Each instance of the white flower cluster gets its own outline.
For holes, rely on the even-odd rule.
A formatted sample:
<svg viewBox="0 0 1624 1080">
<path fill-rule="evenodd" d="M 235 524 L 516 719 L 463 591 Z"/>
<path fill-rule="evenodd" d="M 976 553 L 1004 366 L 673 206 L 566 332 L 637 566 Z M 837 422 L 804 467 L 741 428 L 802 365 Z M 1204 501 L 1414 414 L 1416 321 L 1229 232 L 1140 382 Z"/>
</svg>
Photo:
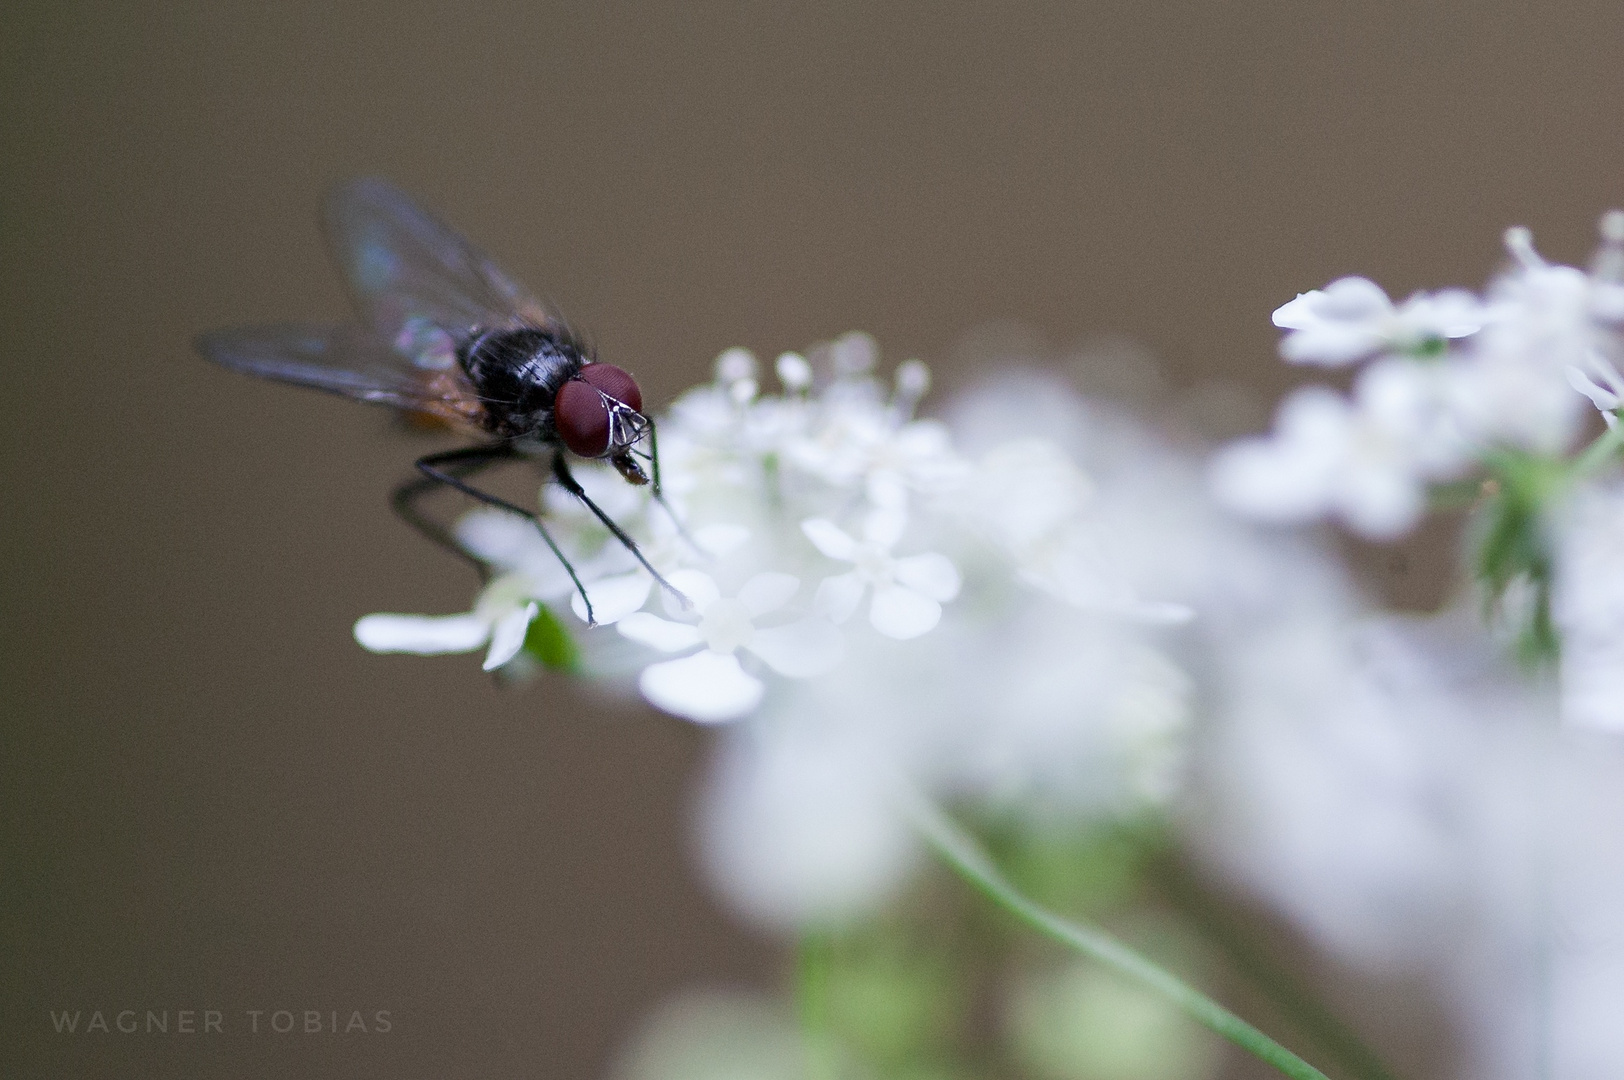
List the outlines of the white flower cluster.
<svg viewBox="0 0 1624 1080">
<path fill-rule="evenodd" d="M 626 529 L 681 598 L 669 594 L 562 489 L 544 487 L 545 522 L 586 585 L 597 627 L 585 628 L 586 604 L 530 522 L 482 508 L 463 517 L 456 535 L 494 574 L 468 613 L 446 616 L 371 614 L 357 623 L 356 638 L 374 651 L 441 652 L 486 649 L 486 668 L 527 663 L 526 631 L 570 608 L 584 668 L 611 681 L 626 674 L 655 707 L 703 724 L 728 722 L 700 812 L 705 862 L 730 901 L 758 921 L 781 927 L 842 918 L 875 903 L 904 878 L 917 848 L 900 801 L 907 790 L 1041 818 L 1114 816 L 1165 803 L 1181 786 L 1193 683 L 1167 651 L 1169 627 L 1189 620 L 1190 607 L 1145 595 L 1198 601 L 1205 534 L 1199 471 L 1186 461 L 1169 481 L 1166 452 L 1085 405 L 1056 380 L 1008 374 L 961 403 L 956 430 L 914 412 L 929 383 L 923 364 L 904 362 L 887 384 L 874 378 L 875 344 L 856 334 L 775 363 L 779 393 L 763 393 L 755 358 L 739 349 L 720 356 L 714 381 L 686 392 L 657 423 L 662 482 L 676 516 L 608 470 L 580 470 L 587 492 Z M 1097 475 L 1078 467 L 1080 457 L 1100 462 Z M 1101 457 L 1088 432 L 1115 448 Z"/>
<path fill-rule="evenodd" d="M 1464 477 L 1489 454 L 1502 448 L 1549 455 L 1567 451 L 1581 432 L 1587 397 L 1612 427 L 1624 398 L 1619 362 L 1624 355 L 1624 212 L 1614 211 L 1601 218 L 1601 245 L 1588 272 L 1547 262 L 1536 252 L 1527 229 L 1508 229 L 1505 240 L 1512 266 L 1480 296 L 1458 289 L 1416 294 L 1398 306 L 1372 281 L 1352 276 L 1299 296 L 1274 313 L 1274 324 L 1288 331 L 1280 346 L 1287 362 L 1333 367 L 1359 365 L 1350 397 L 1316 385 L 1296 391 L 1280 407 L 1274 435 L 1242 441 L 1219 456 L 1214 465 L 1216 492 L 1227 505 L 1261 519 L 1288 523 L 1334 516 L 1368 538 L 1392 538 L 1407 532 L 1424 513 L 1430 485 Z"/>
<path fill-rule="evenodd" d="M 545 520 L 585 586 L 595 620 L 648 650 L 636 683 L 645 698 L 667 712 L 703 723 L 737 720 L 760 707 L 772 682 L 818 677 L 885 641 L 912 641 L 935 629 L 972 574 L 983 597 L 999 579 L 1019 579 L 1082 607 L 1163 620 L 1183 615 L 1177 607 L 1142 603 L 1089 543 L 1088 482 L 1053 446 L 1031 437 L 1000 447 L 976 463 L 955 452 L 944 424 L 913 415 L 930 382 L 924 364 L 900 364 L 889 388 L 872 377 L 877 349 L 866 335 L 850 334 L 805 357 L 787 352 L 774 365 L 781 393 L 763 393 L 755 357 L 739 348 L 719 357 L 714 381 L 683 394 L 657 426 L 661 476 L 672 514 L 606 468 L 579 469 L 586 491 L 637 540 L 645 556 L 677 592 L 667 591 L 568 494 L 552 486 L 543 490 Z M 457 536 L 467 550 L 497 571 L 468 613 L 448 616 L 376 614 L 358 621 L 356 639 L 371 650 L 431 653 L 486 649 L 485 668 L 498 669 L 519 656 L 532 622 L 547 608 L 569 606 L 583 623 L 588 609 L 564 569 L 532 525 L 515 515 L 480 509 L 461 520 Z"/>
</svg>

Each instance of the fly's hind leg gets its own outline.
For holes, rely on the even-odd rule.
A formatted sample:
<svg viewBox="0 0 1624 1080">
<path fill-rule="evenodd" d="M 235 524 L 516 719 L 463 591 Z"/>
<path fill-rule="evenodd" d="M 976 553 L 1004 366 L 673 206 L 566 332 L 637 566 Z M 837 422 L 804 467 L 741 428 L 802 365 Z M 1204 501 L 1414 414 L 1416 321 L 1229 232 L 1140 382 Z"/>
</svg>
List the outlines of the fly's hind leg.
<svg viewBox="0 0 1624 1080">
<path fill-rule="evenodd" d="M 394 502 L 400 515 L 438 543 L 455 548 L 464 558 L 473 558 L 455 544 L 446 527 L 419 516 L 412 503 L 419 495 L 437 485 L 450 487 L 483 503 L 522 516 L 532 523 L 544 541 L 566 571 L 583 601 L 588 625 L 596 625 L 590 598 L 574 567 L 555 541 L 538 515 L 467 483 L 466 476 L 490 464 L 520 456 L 510 444 L 498 444 L 469 447 L 427 455 L 414 464 L 426 479 L 409 482 L 396 490 Z M 485 571 L 480 563 L 482 577 Z M 427 528 L 417 523 L 423 521 Z"/>
<path fill-rule="evenodd" d="M 401 484 L 391 493 L 390 506 L 397 516 L 432 543 L 471 565 L 483 584 L 490 579 L 489 565 L 470 553 L 457 541 L 451 527 L 423 511 L 419 505 L 423 497 L 444 487 L 444 482 L 436 477 L 420 475 Z M 504 455 L 495 452 L 471 453 L 462 452 L 462 458 L 443 462 L 438 466 L 464 480 L 492 464 L 504 460 Z M 493 448 L 475 447 L 468 450 L 489 451 Z"/>
</svg>

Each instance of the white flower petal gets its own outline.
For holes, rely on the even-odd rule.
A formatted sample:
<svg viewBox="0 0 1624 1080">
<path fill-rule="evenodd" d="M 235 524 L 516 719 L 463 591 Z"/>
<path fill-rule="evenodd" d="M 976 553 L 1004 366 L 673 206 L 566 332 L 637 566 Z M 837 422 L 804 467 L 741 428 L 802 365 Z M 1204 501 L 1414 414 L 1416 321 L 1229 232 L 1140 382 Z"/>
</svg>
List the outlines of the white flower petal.
<svg viewBox="0 0 1624 1080">
<path fill-rule="evenodd" d="M 688 624 L 670 621 L 646 612 L 633 612 L 620 619 L 615 625 L 622 635 L 629 639 L 664 652 L 674 652 L 693 647 L 701 641 L 698 628 Z"/>
<path fill-rule="evenodd" d="M 905 507 L 901 505 L 877 505 L 864 517 L 863 536 L 868 543 L 888 550 L 896 544 L 906 528 L 907 518 Z"/>
<path fill-rule="evenodd" d="M 1175 602 L 1134 600 L 1125 612 L 1127 616 L 1141 622 L 1152 625 L 1183 625 L 1194 620 L 1196 613 L 1192 607 Z"/>
<path fill-rule="evenodd" d="M 1215 496 L 1225 507 L 1259 519 L 1283 523 L 1308 520 L 1328 511 L 1340 473 L 1345 468 L 1353 438 L 1354 415 L 1351 406 L 1334 392 L 1322 387 L 1309 387 L 1294 392 L 1280 407 L 1275 436 L 1244 439 L 1223 449 L 1213 459 L 1210 476 Z"/>
<path fill-rule="evenodd" d="M 1308 363 L 1331 367 L 1345 365 L 1364 358 L 1379 350 L 1385 343 L 1380 335 L 1362 326 L 1332 322 L 1328 322 L 1292 332 L 1281 342 L 1280 351 L 1282 358 L 1292 363 Z"/>
<path fill-rule="evenodd" d="M 591 601 L 593 615 L 597 624 L 606 625 L 615 623 L 642 607 L 647 600 L 653 580 L 640 569 L 632 572 L 602 578 L 586 584 L 586 592 Z M 571 609 L 580 620 L 587 621 L 586 606 L 578 589 L 571 598 Z"/>
<path fill-rule="evenodd" d="M 1484 324 L 1485 309 L 1477 297 L 1467 290 L 1455 288 L 1428 295 L 1420 292 L 1404 304 L 1406 313 L 1416 317 L 1445 338 L 1456 339 L 1469 336 L 1478 332 Z"/>
<path fill-rule="evenodd" d="M 854 613 L 864 594 L 865 586 L 861 577 L 855 572 L 825 578 L 820 584 L 814 597 L 812 610 L 838 624 L 845 622 Z"/>
<path fill-rule="evenodd" d="M 892 571 L 895 578 L 899 583 L 937 601 L 950 601 L 957 596 L 961 586 L 961 578 L 955 566 L 947 557 L 937 553 L 923 553 L 918 555 L 899 558 L 894 561 Z"/>
<path fill-rule="evenodd" d="M 1311 306 L 1315 300 L 1324 294 L 1318 290 L 1298 294 L 1294 299 L 1275 310 L 1272 315 L 1272 321 L 1275 326 L 1284 329 L 1299 330 L 1311 325 L 1316 321 Z"/>
<path fill-rule="evenodd" d="M 685 609 L 681 603 L 667 591 L 662 589 L 665 607 L 669 614 L 679 617 L 695 617 L 719 598 L 720 592 L 714 580 L 708 575 L 700 571 L 691 569 L 681 569 L 667 575 L 667 580 L 693 605 L 691 609 Z"/>
<path fill-rule="evenodd" d="M 936 601 L 914 590 L 900 586 L 876 587 L 870 608 L 870 622 L 878 632 L 895 639 L 905 640 L 921 636 L 936 626 L 941 616 L 941 606 Z"/>
<path fill-rule="evenodd" d="M 723 523 L 717 523 L 698 528 L 693 535 L 695 544 L 705 552 L 717 558 L 726 556 L 745 544 L 750 539 L 750 530 L 742 526 Z"/>
<path fill-rule="evenodd" d="M 801 523 L 802 531 L 818 550 L 827 557 L 841 561 L 851 561 L 855 559 L 858 546 L 857 541 L 833 523 L 824 518 L 810 518 Z"/>
<path fill-rule="evenodd" d="M 459 519 L 455 527 L 455 535 L 459 544 L 470 553 L 484 560 L 509 568 L 522 560 L 529 550 L 541 542 L 539 533 L 531 521 L 511 512 L 492 508 L 480 508 L 466 514 Z"/>
<path fill-rule="evenodd" d="M 378 613 L 364 616 L 355 623 L 354 635 L 358 643 L 370 651 L 381 653 L 401 652 L 428 655 L 473 651 L 486 643 L 490 633 L 490 624 L 484 618 L 471 614 L 440 616 Z"/>
<path fill-rule="evenodd" d="M 654 664 L 644 670 L 639 679 L 639 687 L 646 699 L 663 711 L 701 723 L 715 723 L 738 719 L 753 710 L 760 702 L 764 693 L 764 683 L 743 671 L 736 657 L 706 650 L 681 659 Z"/>
<path fill-rule="evenodd" d="M 746 649 L 758 657 L 776 672 L 789 677 L 804 678 L 821 674 L 836 666 L 843 655 L 843 641 L 838 630 L 825 619 L 813 617 L 783 626 L 757 630 Z"/>
<path fill-rule="evenodd" d="M 515 610 L 501 617 L 492 627 L 490 646 L 482 668 L 487 671 L 494 670 L 510 661 L 521 649 L 530 623 L 540 610 L 533 600 L 525 608 Z"/>
<path fill-rule="evenodd" d="M 1591 400 L 1598 410 L 1606 412 L 1616 409 L 1621 403 L 1620 396 L 1600 386 L 1576 367 L 1570 366 L 1565 369 L 1565 374 L 1571 387 Z"/>
<path fill-rule="evenodd" d="M 1369 279 L 1356 276 L 1349 276 L 1333 281 L 1322 291 L 1311 294 L 1314 298 L 1310 303 L 1311 310 L 1319 319 L 1351 322 L 1377 319 L 1393 310 L 1391 301 L 1381 287 Z"/>
<path fill-rule="evenodd" d="M 869 502 L 877 508 L 899 511 L 905 511 L 908 499 L 908 482 L 904 475 L 892 469 L 877 468 L 869 474 L 866 483 L 866 492 Z"/>
<path fill-rule="evenodd" d="M 737 598 L 753 618 L 778 610 L 788 603 L 801 586 L 799 579 L 789 574 L 778 572 L 764 572 L 751 577 L 740 589 Z"/>
</svg>

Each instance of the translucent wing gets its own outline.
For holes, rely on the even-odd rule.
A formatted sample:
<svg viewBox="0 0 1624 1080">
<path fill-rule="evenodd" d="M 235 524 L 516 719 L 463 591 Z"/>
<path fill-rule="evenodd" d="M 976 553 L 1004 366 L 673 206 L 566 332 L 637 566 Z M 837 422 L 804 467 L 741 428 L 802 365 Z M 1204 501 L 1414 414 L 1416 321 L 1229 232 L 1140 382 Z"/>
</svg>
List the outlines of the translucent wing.
<svg viewBox="0 0 1624 1080">
<path fill-rule="evenodd" d="M 428 370 L 397 353 L 359 327 L 298 324 L 277 324 L 239 328 L 208 333 L 197 339 L 197 348 L 208 358 L 227 367 L 259 376 L 322 390 L 366 402 L 419 411 L 439 411 L 456 389 L 473 395 L 459 369 Z"/>
<path fill-rule="evenodd" d="M 473 329 L 526 325 L 562 328 L 562 320 L 528 295 L 482 252 L 382 179 L 359 179 L 336 187 L 327 201 L 325 224 L 332 250 L 363 317 L 386 345 L 430 368 L 442 368 L 444 356 Z"/>
</svg>

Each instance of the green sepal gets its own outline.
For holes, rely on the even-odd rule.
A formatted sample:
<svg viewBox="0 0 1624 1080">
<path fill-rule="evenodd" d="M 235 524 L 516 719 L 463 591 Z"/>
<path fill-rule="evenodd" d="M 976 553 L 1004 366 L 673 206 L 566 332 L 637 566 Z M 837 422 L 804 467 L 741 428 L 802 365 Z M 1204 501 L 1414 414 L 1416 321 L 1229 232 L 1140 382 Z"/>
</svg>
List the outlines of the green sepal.
<svg viewBox="0 0 1624 1080">
<path fill-rule="evenodd" d="M 570 633 L 546 605 L 538 605 L 538 613 L 529 625 L 522 650 L 548 669 L 573 675 L 580 674 L 582 670 L 579 648 Z"/>
<path fill-rule="evenodd" d="M 1481 506 L 1468 536 L 1475 576 L 1486 588 L 1485 600 L 1491 612 L 1503 603 L 1512 584 L 1522 581 L 1533 589 L 1533 602 L 1517 630 L 1516 651 L 1521 662 L 1535 667 L 1556 659 L 1560 645 L 1550 610 L 1554 562 L 1544 511 L 1569 483 L 1571 465 L 1563 460 L 1514 451 L 1498 451 L 1485 461 L 1494 480 L 1492 492 Z"/>
</svg>

